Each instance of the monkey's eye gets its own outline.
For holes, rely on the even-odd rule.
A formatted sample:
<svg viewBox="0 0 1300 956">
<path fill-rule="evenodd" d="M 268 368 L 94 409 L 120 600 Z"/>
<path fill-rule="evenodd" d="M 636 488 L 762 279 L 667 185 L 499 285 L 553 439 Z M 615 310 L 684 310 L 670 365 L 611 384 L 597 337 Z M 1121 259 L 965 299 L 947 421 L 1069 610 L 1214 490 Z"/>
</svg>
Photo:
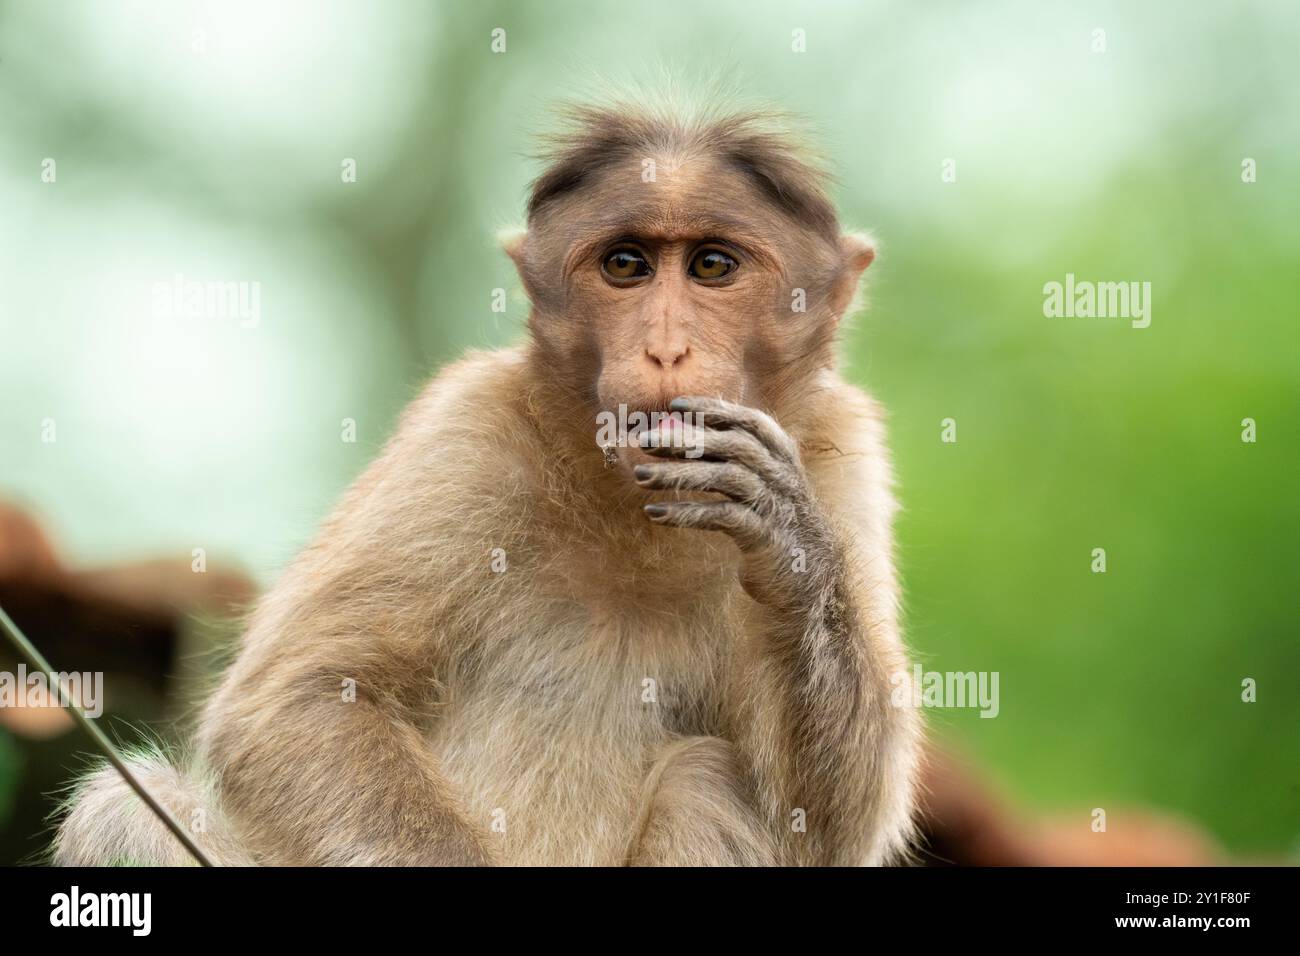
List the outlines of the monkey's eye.
<svg viewBox="0 0 1300 956">
<path fill-rule="evenodd" d="M 708 280 L 720 279 L 731 274 L 738 266 L 736 260 L 726 253 L 716 249 L 701 249 L 694 254 L 688 266 L 688 272 L 693 278 Z"/>
<path fill-rule="evenodd" d="M 606 255 L 602 265 L 603 270 L 610 278 L 621 281 L 625 281 L 643 277 L 650 275 L 652 270 L 649 263 L 643 255 L 634 248 L 617 248 Z"/>
</svg>

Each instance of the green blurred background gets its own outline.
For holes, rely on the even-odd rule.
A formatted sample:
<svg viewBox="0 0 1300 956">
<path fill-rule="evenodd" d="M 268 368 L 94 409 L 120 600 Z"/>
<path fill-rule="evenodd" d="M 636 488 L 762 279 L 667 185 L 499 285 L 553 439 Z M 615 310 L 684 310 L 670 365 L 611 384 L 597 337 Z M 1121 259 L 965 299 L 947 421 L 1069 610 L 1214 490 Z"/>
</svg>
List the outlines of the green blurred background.
<svg viewBox="0 0 1300 956">
<path fill-rule="evenodd" d="M 760 3 L 224 2 L 6 2 L 0 13 L 0 496 L 34 512 L 71 563 L 96 564 L 203 549 L 269 584 L 379 447 L 422 380 L 464 349 L 517 341 L 528 307 L 493 233 L 520 220 L 532 163 L 530 135 L 545 127 L 547 106 L 604 78 L 653 80 L 666 70 L 692 84 L 721 71 L 745 92 L 809 117 L 838 176 L 835 195 L 847 224 L 872 230 L 883 249 L 844 347 L 848 374 L 887 405 L 904 509 L 898 528 L 910 641 L 930 669 L 1000 671 L 1001 716 L 951 710 L 930 716 L 1025 806 L 1074 814 L 1125 803 L 1166 807 L 1202 821 L 1233 851 L 1293 855 L 1300 839 L 1300 335 L 1296 328 L 1300 241 L 1300 13 L 1294 3 Z M 1070 272 L 1082 279 L 1152 282 L 1152 326 L 1134 330 L 1125 319 L 1045 319 L 1042 286 Z M 261 321 L 155 318 L 150 289 L 175 276 L 261 283 Z M 0 810 L 21 761 L 0 728 Z M 357 420 L 358 442 L 340 441 L 341 419 Z M 958 442 L 940 442 L 942 419 L 956 419 Z M 1095 547 L 1107 549 L 1107 573 L 1090 572 Z M 495 287 L 510 292 L 504 315 L 490 309 Z M 1258 681 L 1258 702 L 1240 701 L 1245 677 Z M 1258 422 L 1258 442 L 1241 442 L 1244 417 Z M 1256 160 L 1259 181 L 1242 183 L 1242 159 Z M 341 162 L 356 159 L 357 183 L 341 182 Z M 506 29 L 506 52 L 489 49 L 495 27 Z M 41 442 L 43 420 L 57 422 L 57 442 Z M 57 182 L 42 182 L 44 159 L 57 161 Z M 806 53 L 791 50 L 794 29 L 806 30 Z"/>
</svg>

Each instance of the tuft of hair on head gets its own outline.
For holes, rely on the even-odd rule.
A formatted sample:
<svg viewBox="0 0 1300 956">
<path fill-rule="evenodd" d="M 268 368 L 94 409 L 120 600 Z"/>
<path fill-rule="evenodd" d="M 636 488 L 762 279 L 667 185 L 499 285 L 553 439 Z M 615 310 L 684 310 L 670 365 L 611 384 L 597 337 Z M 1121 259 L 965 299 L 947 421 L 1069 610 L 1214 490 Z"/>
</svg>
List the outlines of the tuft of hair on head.
<svg viewBox="0 0 1300 956">
<path fill-rule="evenodd" d="M 556 108 L 558 127 L 543 135 L 537 156 L 547 167 L 533 183 L 527 210 L 528 222 L 551 203 L 585 186 L 598 172 L 651 151 L 684 155 L 711 154 L 751 181 L 770 202 L 800 224 L 833 241 L 839 230 L 836 213 L 826 191 L 831 178 L 822 159 L 808 146 L 809 134 L 790 113 L 767 106 L 737 106 L 722 97 L 703 104 L 673 96 L 646 98 L 615 94 L 602 101 L 569 102 Z"/>
</svg>

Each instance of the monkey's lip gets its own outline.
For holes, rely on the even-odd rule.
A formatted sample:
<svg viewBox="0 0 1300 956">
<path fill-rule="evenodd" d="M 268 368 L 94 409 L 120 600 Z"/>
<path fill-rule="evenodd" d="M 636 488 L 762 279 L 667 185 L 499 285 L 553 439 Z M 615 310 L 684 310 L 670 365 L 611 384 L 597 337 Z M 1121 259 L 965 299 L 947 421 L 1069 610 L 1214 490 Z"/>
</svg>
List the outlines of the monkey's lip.
<svg viewBox="0 0 1300 956">
<path fill-rule="evenodd" d="M 671 413 L 665 411 L 658 413 L 646 413 L 659 415 L 654 424 L 647 424 L 627 428 L 626 444 L 630 451 L 636 452 L 638 458 L 653 459 L 654 455 L 649 455 L 641 445 L 641 438 L 645 433 L 656 432 L 663 436 L 658 443 L 662 444 L 668 441 L 677 442 L 687 433 L 683 422 L 678 418 L 669 417 Z"/>
<path fill-rule="evenodd" d="M 620 456 L 625 466 L 629 468 L 633 465 L 658 462 L 660 457 L 649 453 L 641 444 L 641 437 L 648 432 L 657 432 L 665 436 L 671 435 L 674 443 L 682 440 L 687 431 L 680 412 L 673 412 L 666 408 L 657 408 L 638 406 L 629 410 L 628 415 L 636 414 L 639 420 L 626 422 L 622 438 L 618 441 Z"/>
<path fill-rule="evenodd" d="M 673 412 L 667 409 L 637 409 L 637 411 L 646 416 L 649 421 L 645 424 L 629 425 L 627 433 L 630 439 L 635 440 L 643 433 L 652 429 L 669 430 L 682 427 L 683 423 L 680 412 Z"/>
</svg>

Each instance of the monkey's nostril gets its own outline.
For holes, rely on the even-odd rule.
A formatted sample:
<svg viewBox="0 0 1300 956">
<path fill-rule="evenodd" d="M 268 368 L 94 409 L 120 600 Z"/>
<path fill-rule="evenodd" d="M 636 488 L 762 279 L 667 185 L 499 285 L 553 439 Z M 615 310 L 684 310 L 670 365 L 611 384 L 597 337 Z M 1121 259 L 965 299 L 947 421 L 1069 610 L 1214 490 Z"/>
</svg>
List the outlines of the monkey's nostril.
<svg viewBox="0 0 1300 956">
<path fill-rule="evenodd" d="M 652 363 L 664 369 L 670 369 L 682 363 L 691 353 L 691 347 L 687 346 L 680 350 L 672 349 L 645 349 L 645 355 Z"/>
</svg>

